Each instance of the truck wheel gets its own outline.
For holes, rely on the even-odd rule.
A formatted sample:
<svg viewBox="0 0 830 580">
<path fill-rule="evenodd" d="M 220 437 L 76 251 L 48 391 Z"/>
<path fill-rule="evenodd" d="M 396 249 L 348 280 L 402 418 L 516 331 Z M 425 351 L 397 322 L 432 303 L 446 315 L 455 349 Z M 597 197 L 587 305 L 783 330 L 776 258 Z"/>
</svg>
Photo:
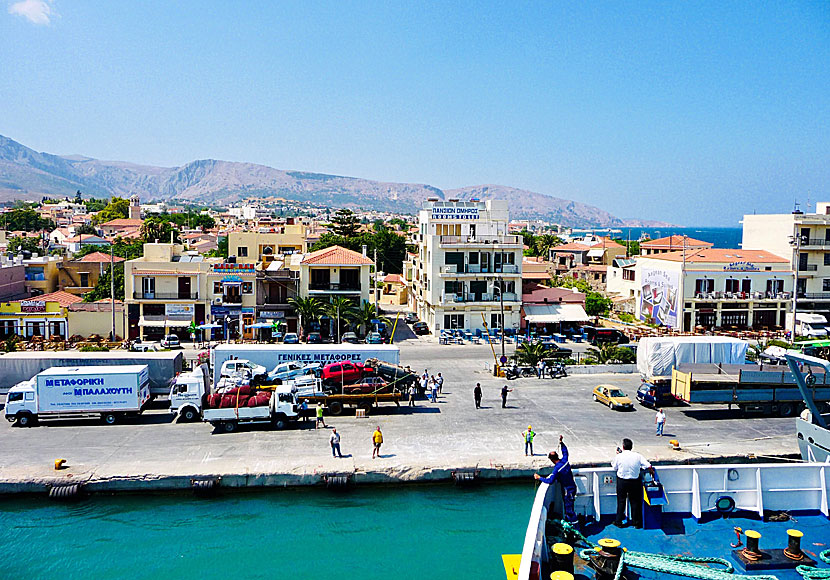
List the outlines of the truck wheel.
<svg viewBox="0 0 830 580">
<path fill-rule="evenodd" d="M 357 405 L 357 408 L 362 409 L 365 411 L 366 415 L 368 415 L 369 414 L 372 407 L 372 403 L 370 402 L 362 402 Z"/>
<path fill-rule="evenodd" d="M 331 415 L 340 415 L 343 410 L 343 404 L 338 401 L 332 401 L 328 406 L 328 410 Z"/>
<path fill-rule="evenodd" d="M 195 421 L 198 415 L 195 409 L 191 407 L 187 407 L 180 412 L 180 417 L 183 421 L 190 422 Z"/>
<path fill-rule="evenodd" d="M 279 430 L 284 430 L 287 426 L 287 419 L 284 415 L 279 415 L 273 419 L 273 425 L 274 429 Z"/>
<path fill-rule="evenodd" d="M 237 423 L 234 421 L 227 421 L 229 422 L 225 422 L 221 425 L 221 429 L 226 433 L 232 433 L 236 431 L 237 427 Z"/>
<path fill-rule="evenodd" d="M 35 421 L 31 415 L 27 413 L 23 413 L 18 415 L 16 420 L 17 424 L 21 427 L 29 427 L 34 425 Z"/>
<path fill-rule="evenodd" d="M 795 406 L 791 403 L 781 403 L 778 410 L 780 417 L 790 417 L 794 415 L 795 410 Z"/>
<path fill-rule="evenodd" d="M 117 416 L 113 413 L 104 413 L 101 417 L 104 423 L 108 425 L 114 425 L 117 421 Z"/>
</svg>

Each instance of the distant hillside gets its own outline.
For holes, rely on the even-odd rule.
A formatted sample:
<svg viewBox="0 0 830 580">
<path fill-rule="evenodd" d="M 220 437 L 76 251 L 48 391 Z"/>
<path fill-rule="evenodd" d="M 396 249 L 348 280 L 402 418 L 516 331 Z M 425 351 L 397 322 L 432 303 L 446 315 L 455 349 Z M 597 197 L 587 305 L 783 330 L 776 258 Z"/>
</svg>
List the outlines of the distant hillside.
<svg viewBox="0 0 830 580">
<path fill-rule="evenodd" d="M 389 183 L 349 177 L 277 169 L 262 165 L 214 160 L 197 160 L 180 167 L 170 168 L 138 165 L 125 162 L 99 160 L 79 155 L 61 156 L 37 152 L 11 139 L 0 136 L 0 202 L 21 199 L 39 199 L 43 196 L 71 196 L 78 190 L 97 196 L 128 196 L 136 193 L 143 199 L 178 200 L 209 204 L 225 204 L 246 198 L 275 196 L 298 201 L 312 201 L 334 207 L 370 208 L 384 211 L 415 212 L 427 198 L 502 199 L 509 201 L 512 218 L 541 218 L 576 227 L 596 227 L 649 225 L 662 226 L 668 224 L 639 220 L 622 220 L 596 207 L 539 193 L 498 185 L 475 186 L 445 191 L 425 184 Z"/>
</svg>

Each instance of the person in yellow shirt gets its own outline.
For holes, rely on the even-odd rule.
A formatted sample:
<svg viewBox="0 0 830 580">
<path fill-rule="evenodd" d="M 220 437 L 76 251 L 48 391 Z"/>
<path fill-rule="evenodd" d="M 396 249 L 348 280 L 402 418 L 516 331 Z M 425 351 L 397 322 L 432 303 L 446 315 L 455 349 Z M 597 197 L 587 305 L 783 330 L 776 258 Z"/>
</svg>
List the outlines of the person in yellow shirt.
<svg viewBox="0 0 830 580">
<path fill-rule="evenodd" d="M 380 452 L 381 446 L 383 442 L 383 435 L 380 426 L 377 426 L 375 430 L 372 435 L 372 439 L 374 446 L 372 458 L 380 457 Z"/>
</svg>

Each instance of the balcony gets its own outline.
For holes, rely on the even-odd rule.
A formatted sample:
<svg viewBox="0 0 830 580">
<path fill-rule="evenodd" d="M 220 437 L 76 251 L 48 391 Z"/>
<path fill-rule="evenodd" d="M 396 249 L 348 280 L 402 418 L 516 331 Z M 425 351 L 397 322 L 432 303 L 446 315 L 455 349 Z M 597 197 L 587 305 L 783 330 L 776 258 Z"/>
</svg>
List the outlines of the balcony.
<svg viewBox="0 0 830 580">
<path fill-rule="evenodd" d="M 137 300 L 199 300 L 198 292 L 177 292 L 171 293 L 149 292 L 133 292 L 133 298 Z"/>
<path fill-rule="evenodd" d="M 359 284 L 344 283 L 346 284 L 338 283 L 311 283 L 309 286 L 309 291 L 328 292 L 354 292 L 358 293 L 361 292 L 361 288 Z"/>
<path fill-rule="evenodd" d="M 798 292 L 798 299 L 817 300 L 830 300 L 830 292 L 812 292 L 814 293 Z"/>
<path fill-rule="evenodd" d="M 818 266 L 815 264 L 800 264 L 798 268 L 799 272 L 813 272 L 817 271 Z"/>
<path fill-rule="evenodd" d="M 507 264 L 494 267 L 490 266 L 483 267 L 478 264 L 469 264 L 462 266 L 451 264 L 442 266 L 439 268 L 439 275 L 454 275 L 473 274 L 477 275 L 484 274 L 497 275 L 508 274 L 519 275 L 519 269 L 517 265 Z"/>
<path fill-rule="evenodd" d="M 523 242 L 522 237 L 517 235 L 497 235 L 468 236 L 439 236 L 439 242 L 440 246 L 506 246 L 522 246 Z"/>
<path fill-rule="evenodd" d="M 814 238 L 810 238 L 803 242 L 801 247 L 815 246 L 818 247 L 830 247 L 830 239 Z"/>
<path fill-rule="evenodd" d="M 758 292 L 702 292 L 696 293 L 693 299 L 698 300 L 710 301 L 715 300 L 731 300 L 735 301 L 758 300 L 791 300 L 791 292 L 781 292 L 777 293 L 771 292 Z"/>
<path fill-rule="evenodd" d="M 223 304 L 242 304 L 242 295 L 234 295 L 232 296 L 225 295 L 216 298 Z"/>
<path fill-rule="evenodd" d="M 441 293 L 441 303 L 500 303 L 498 292 L 494 293 L 484 293 L 480 294 L 468 293 Z M 516 293 L 504 292 L 504 303 L 519 301 L 519 297 Z"/>
</svg>

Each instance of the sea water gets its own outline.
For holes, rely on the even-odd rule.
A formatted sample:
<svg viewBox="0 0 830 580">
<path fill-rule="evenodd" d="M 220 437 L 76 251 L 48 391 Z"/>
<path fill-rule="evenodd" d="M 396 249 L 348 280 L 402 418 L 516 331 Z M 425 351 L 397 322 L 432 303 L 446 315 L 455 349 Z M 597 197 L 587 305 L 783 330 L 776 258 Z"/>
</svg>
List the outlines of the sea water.
<svg viewBox="0 0 830 580">
<path fill-rule="evenodd" d="M 651 227 L 647 228 L 633 227 L 616 228 L 610 233 L 606 230 L 592 230 L 599 235 L 607 235 L 615 239 L 637 241 L 644 234 L 653 239 L 675 235 L 681 236 L 685 235 L 694 239 L 713 243 L 715 248 L 723 248 L 736 249 L 741 247 L 742 235 L 742 229 L 738 227 Z"/>
<path fill-rule="evenodd" d="M 0 576 L 8 578 L 113 579 L 139 578 L 168 579 L 220 579 L 328 578 L 333 580 L 414 579 L 504 579 L 501 553 L 520 553 L 535 492 L 534 482 L 489 484 L 463 489 L 448 485 L 421 485 L 386 487 L 360 487 L 344 492 L 310 489 L 278 489 L 247 493 L 222 493 L 215 497 L 202 499 L 186 494 L 95 497 L 70 504 L 55 503 L 44 498 L 8 498 L 0 500 L 0 524 L 4 557 Z"/>
</svg>

